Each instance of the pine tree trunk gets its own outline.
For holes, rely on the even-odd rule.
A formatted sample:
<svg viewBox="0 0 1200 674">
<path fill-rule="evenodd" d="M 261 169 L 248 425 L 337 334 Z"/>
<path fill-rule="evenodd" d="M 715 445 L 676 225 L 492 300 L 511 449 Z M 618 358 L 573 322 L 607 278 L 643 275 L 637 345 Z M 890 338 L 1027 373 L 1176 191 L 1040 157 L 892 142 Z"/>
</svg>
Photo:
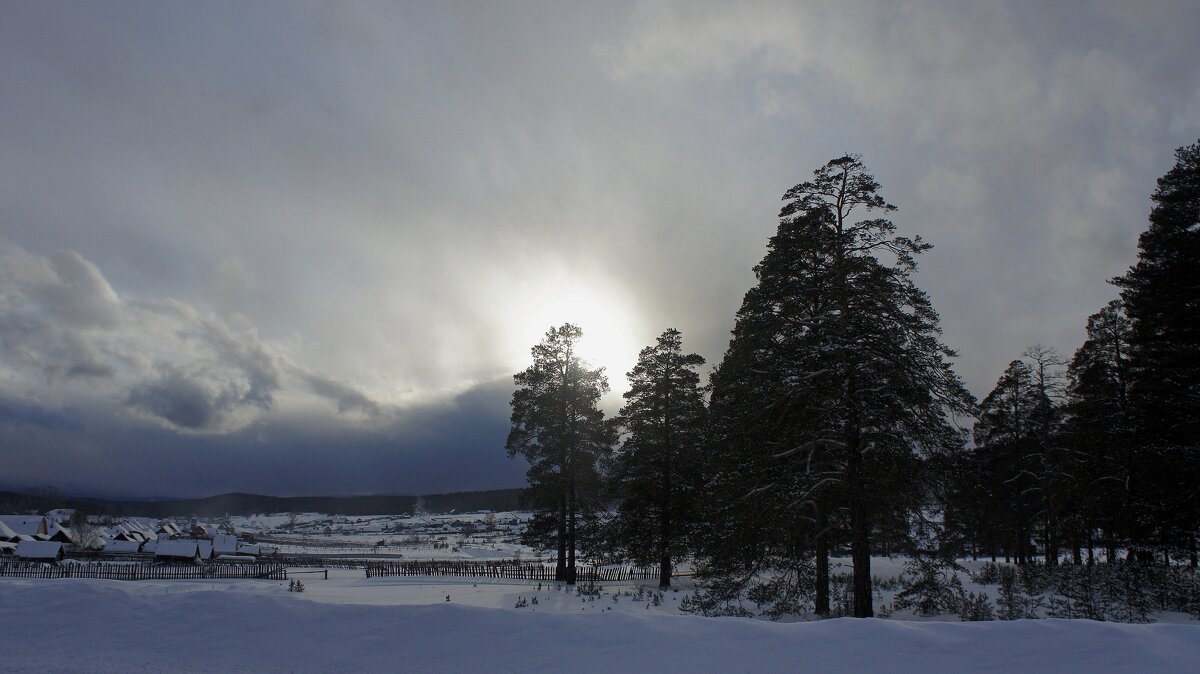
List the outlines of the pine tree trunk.
<svg viewBox="0 0 1200 674">
<path fill-rule="evenodd" d="M 847 446 L 849 461 L 848 471 L 849 477 L 851 546 L 853 569 L 852 587 L 854 616 L 862 618 L 874 616 L 870 564 L 870 529 L 871 525 L 866 500 L 866 488 L 864 472 L 862 464 L 861 443 L 856 415 L 852 414 L 852 419 Z"/>
<path fill-rule="evenodd" d="M 566 581 L 568 585 L 574 585 L 576 582 L 576 549 L 577 545 L 576 534 L 576 486 L 573 478 L 569 485 L 568 508 L 567 562 L 566 577 Z"/>
<path fill-rule="evenodd" d="M 660 517 L 659 546 L 660 571 L 659 588 L 669 588 L 671 584 L 672 571 L 671 554 L 671 524 L 669 496 L 665 496 L 667 502 L 663 505 Z M 669 470 L 664 473 L 664 493 L 669 495 L 669 487 L 670 477 Z"/>
<path fill-rule="evenodd" d="M 557 550 L 558 554 L 556 562 L 555 573 L 555 581 L 566 581 L 566 558 L 567 536 L 566 521 L 567 523 L 567 500 L 565 494 L 560 497 L 559 519 L 556 524 L 557 532 Z"/>
<path fill-rule="evenodd" d="M 826 529 L 826 518 L 824 510 L 818 506 L 816 513 L 816 535 L 814 540 L 815 556 L 815 596 L 814 600 L 815 612 L 818 616 L 828 616 L 830 612 L 830 587 L 828 539 Z"/>
<path fill-rule="evenodd" d="M 671 520 L 669 507 L 664 507 L 660 520 L 659 554 L 660 562 L 660 571 L 659 588 L 670 588 L 673 569 L 671 557 Z"/>
<path fill-rule="evenodd" d="M 851 514 L 854 616 L 859 618 L 874 617 L 870 564 L 869 522 L 867 518 L 862 494 L 855 494 L 851 500 Z"/>
<path fill-rule="evenodd" d="M 1054 517 L 1048 513 L 1045 524 L 1045 563 L 1047 567 L 1053 567 L 1057 565 L 1058 559 L 1058 543 L 1055 537 L 1055 530 Z"/>
</svg>

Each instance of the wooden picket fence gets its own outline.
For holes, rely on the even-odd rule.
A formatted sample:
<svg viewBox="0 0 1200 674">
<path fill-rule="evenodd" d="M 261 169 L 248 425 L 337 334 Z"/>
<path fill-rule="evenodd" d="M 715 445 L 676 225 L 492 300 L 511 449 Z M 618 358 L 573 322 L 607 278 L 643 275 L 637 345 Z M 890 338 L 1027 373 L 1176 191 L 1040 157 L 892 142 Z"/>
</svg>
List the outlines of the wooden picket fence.
<svg viewBox="0 0 1200 674">
<path fill-rule="evenodd" d="M 83 552 L 76 550 L 72 550 L 64 552 L 64 557 L 68 559 L 75 559 L 87 562 L 131 562 L 152 563 L 155 557 L 154 553 L 129 552 L 123 553 Z"/>
<path fill-rule="evenodd" d="M 361 559 L 322 556 L 318 555 L 285 555 L 275 554 L 267 556 L 270 562 L 282 564 L 288 567 L 362 569 L 367 562 Z"/>
<path fill-rule="evenodd" d="M 522 580 L 555 581 L 555 567 L 512 560 L 498 561 L 435 561 L 369 562 L 365 564 L 366 577 L 401 576 L 456 576 Z M 659 567 L 642 567 L 616 566 L 610 567 L 576 566 L 576 582 L 618 582 L 632 580 L 659 579 Z"/>
<path fill-rule="evenodd" d="M 187 565 L 165 564 L 56 564 L 9 561 L 0 563 L 0 576 L 28 578 L 87 578 L 117 580 L 151 580 L 262 579 L 287 580 L 287 570 L 283 564 L 240 563 L 212 563 Z"/>
</svg>

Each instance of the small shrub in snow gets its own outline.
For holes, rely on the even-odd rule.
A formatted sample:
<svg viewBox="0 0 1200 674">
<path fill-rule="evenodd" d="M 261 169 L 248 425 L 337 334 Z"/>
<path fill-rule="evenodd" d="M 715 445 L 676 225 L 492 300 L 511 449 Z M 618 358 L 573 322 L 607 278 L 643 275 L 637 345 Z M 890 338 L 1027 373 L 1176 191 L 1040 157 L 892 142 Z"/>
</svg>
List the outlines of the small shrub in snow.
<svg viewBox="0 0 1200 674">
<path fill-rule="evenodd" d="M 292 579 L 289 584 L 289 592 L 304 592 L 305 588 L 304 584 L 300 580 L 296 579 Z"/>
<path fill-rule="evenodd" d="M 853 615 L 853 593 L 852 582 L 853 578 L 851 574 L 832 574 L 830 580 L 831 617 Z"/>
<path fill-rule="evenodd" d="M 995 611 L 986 592 L 981 592 L 978 596 L 971 592 L 960 594 L 959 607 L 959 616 L 962 621 L 990 621 L 995 620 Z M 962 592 L 961 582 L 958 590 Z"/>
<path fill-rule="evenodd" d="M 946 564 L 933 557 L 919 556 L 907 562 L 900 583 L 901 590 L 895 597 L 894 603 L 896 609 L 911 609 L 919 615 L 928 616 L 958 612 L 959 597 L 954 590 L 955 583 L 961 591 L 961 583 L 956 576 L 951 573 L 948 580 Z"/>
<path fill-rule="evenodd" d="M 1030 597 L 1021 592 L 1019 574 L 1013 567 L 1009 566 L 1001 567 L 1000 593 L 997 603 L 1000 620 L 1014 620 L 1026 618 L 1038 618 L 1037 609 L 1041 604 L 1040 599 Z"/>
<path fill-rule="evenodd" d="M 872 582 L 873 586 L 876 590 L 885 591 L 898 591 L 901 587 L 901 581 L 900 577 L 891 577 L 886 579 L 882 579 L 877 576 L 872 576 Z"/>
<path fill-rule="evenodd" d="M 989 561 L 983 563 L 978 572 L 972 575 L 972 581 L 981 585 L 992 585 L 999 584 L 1001 579 L 1001 565 Z"/>
<path fill-rule="evenodd" d="M 703 588 L 698 588 L 681 600 L 679 608 L 681 612 L 712 616 L 753 617 L 752 613 L 743 607 L 740 602 L 740 593 L 729 594 L 720 584 Z"/>
</svg>

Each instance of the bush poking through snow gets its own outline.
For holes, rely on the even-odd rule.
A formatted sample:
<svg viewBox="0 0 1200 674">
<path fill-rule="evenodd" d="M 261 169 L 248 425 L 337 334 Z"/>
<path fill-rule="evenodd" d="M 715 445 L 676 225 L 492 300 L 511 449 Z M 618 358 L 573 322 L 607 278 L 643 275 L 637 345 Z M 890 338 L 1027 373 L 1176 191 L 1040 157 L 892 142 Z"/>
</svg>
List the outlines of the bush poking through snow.
<svg viewBox="0 0 1200 674">
<path fill-rule="evenodd" d="M 962 589 L 961 582 L 953 572 L 947 574 L 948 566 L 936 558 L 921 556 L 913 559 L 905 564 L 905 572 L 900 581 L 901 591 L 895 596 L 894 609 L 911 609 L 919 615 L 929 616 L 958 612 L 959 599 L 954 587 L 956 583 L 958 591 Z"/>
<path fill-rule="evenodd" d="M 304 592 L 305 588 L 304 584 L 298 579 L 292 579 L 289 584 L 288 592 Z"/>
</svg>

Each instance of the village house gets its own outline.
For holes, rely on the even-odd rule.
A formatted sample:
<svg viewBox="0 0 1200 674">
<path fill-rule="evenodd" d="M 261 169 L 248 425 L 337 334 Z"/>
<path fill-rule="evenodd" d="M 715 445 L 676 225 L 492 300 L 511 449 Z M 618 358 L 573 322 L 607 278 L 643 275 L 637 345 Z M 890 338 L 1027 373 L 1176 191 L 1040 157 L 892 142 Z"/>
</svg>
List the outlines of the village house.
<svg viewBox="0 0 1200 674">
<path fill-rule="evenodd" d="M 189 562 L 198 563 L 200 559 L 199 545 L 193 540 L 160 540 L 155 551 L 155 560 L 170 562 Z"/>
<path fill-rule="evenodd" d="M 14 555 L 16 559 L 24 561 L 55 562 L 62 560 L 64 555 L 63 543 L 52 541 L 21 541 L 16 548 Z"/>
<path fill-rule="evenodd" d="M 112 554 L 135 554 L 141 552 L 141 543 L 136 541 L 111 539 L 106 541 L 104 546 L 101 552 Z"/>
</svg>

